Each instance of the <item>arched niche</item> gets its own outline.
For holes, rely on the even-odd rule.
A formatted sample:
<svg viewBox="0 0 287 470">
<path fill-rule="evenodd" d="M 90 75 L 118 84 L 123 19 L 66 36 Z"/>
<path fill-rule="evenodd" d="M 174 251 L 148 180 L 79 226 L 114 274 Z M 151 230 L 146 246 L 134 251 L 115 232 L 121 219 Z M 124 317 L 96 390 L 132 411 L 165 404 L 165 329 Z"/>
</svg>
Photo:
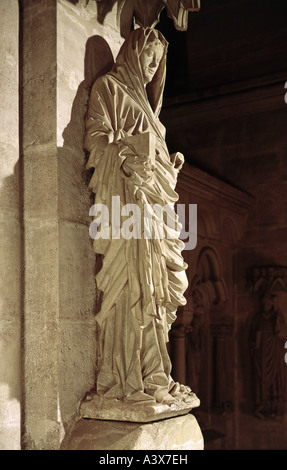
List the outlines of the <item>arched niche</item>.
<svg viewBox="0 0 287 470">
<path fill-rule="evenodd" d="M 223 275 L 222 265 L 219 254 L 213 247 L 205 246 L 199 252 L 195 266 L 195 273 L 190 282 L 188 290 L 186 294 L 187 302 L 186 306 L 179 310 L 177 319 L 171 332 L 171 355 L 174 371 L 173 375 L 176 380 L 190 386 L 195 392 L 199 394 L 204 408 L 210 407 L 213 395 L 212 388 L 213 385 L 212 378 L 217 374 L 218 368 L 214 361 L 212 356 L 214 347 L 214 329 L 211 328 L 210 311 L 216 308 L 224 311 L 224 306 L 228 298 L 228 293 L 225 281 Z"/>
<path fill-rule="evenodd" d="M 219 256 L 215 250 L 215 249 L 207 246 L 200 251 L 197 262 L 196 275 L 196 284 L 200 286 L 206 305 L 214 304 L 218 304 L 227 300 L 228 298 L 227 288 L 222 273 L 222 265 Z M 192 282 L 190 288 L 193 289 L 194 282 Z"/>
<path fill-rule="evenodd" d="M 252 394 L 252 402 L 254 416 L 261 419 L 271 419 L 282 420 L 286 413 L 286 391 L 287 377 L 284 359 L 287 341 L 287 266 L 257 266 L 249 269 L 248 275 L 249 289 L 254 301 L 254 309 L 250 313 L 246 326 L 246 336 L 248 340 L 251 370 L 250 374 L 249 387 Z"/>
</svg>

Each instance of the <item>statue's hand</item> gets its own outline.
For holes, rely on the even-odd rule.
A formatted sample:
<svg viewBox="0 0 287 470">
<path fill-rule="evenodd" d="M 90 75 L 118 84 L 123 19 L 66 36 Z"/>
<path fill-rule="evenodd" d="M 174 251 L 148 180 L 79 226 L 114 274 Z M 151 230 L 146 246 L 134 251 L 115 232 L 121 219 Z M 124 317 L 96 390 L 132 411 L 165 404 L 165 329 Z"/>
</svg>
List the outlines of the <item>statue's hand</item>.
<svg viewBox="0 0 287 470">
<path fill-rule="evenodd" d="M 179 152 L 177 152 L 175 153 L 170 155 L 171 162 L 172 162 L 175 168 L 179 170 L 181 169 L 183 165 L 185 160 L 183 154 Z"/>
<path fill-rule="evenodd" d="M 135 173 L 140 176 L 143 180 L 147 180 L 151 178 L 153 170 L 153 166 L 150 157 L 140 156 L 135 155 L 133 156 L 128 156 L 124 161 L 122 165 L 122 168 L 126 176 L 130 176 L 132 177 Z"/>
</svg>

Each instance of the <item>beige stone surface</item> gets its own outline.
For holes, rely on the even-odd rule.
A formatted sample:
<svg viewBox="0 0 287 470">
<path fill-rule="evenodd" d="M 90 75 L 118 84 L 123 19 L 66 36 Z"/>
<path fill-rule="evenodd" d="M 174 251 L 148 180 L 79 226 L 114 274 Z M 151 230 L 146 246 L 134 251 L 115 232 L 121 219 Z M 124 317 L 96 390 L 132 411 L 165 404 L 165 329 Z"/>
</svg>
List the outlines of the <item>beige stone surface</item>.
<svg viewBox="0 0 287 470">
<path fill-rule="evenodd" d="M 195 417 L 191 414 L 163 420 L 153 423 L 142 424 L 136 423 L 128 423 L 113 421 L 87 420 L 82 419 L 77 422 L 73 431 L 63 446 L 63 450 L 174 450 L 203 450 L 204 446 L 203 437 L 199 426 Z"/>
<path fill-rule="evenodd" d="M 20 449 L 21 421 L 21 361 L 20 357 L 21 317 L 21 231 L 19 204 L 19 116 L 19 82 L 18 78 L 19 70 L 18 10 L 19 6 L 17 0 L 1 0 L 0 5 L 0 24 L 1 32 L 0 55 L 1 59 L 0 82 L 0 182 L 0 256 L 1 260 L 0 281 L 0 437 L 0 450 L 16 450 Z"/>
<path fill-rule="evenodd" d="M 100 68 L 105 57 L 100 57 L 95 48 L 98 44 L 96 39 L 88 57 L 86 49 L 90 38 L 106 37 L 112 50 L 117 53 L 123 39 L 116 30 L 115 8 L 106 16 L 104 25 L 97 22 L 97 2 L 79 2 L 75 4 L 67 0 L 46 2 L 25 0 L 23 6 L 21 51 L 22 59 L 22 114 L 23 176 L 24 197 L 23 206 L 25 250 L 25 275 L 23 279 L 24 302 L 23 355 L 24 374 L 23 393 L 25 398 L 23 408 L 23 435 L 22 444 L 25 449 L 58 449 L 66 431 L 75 418 L 80 400 L 93 383 L 95 366 L 95 347 L 96 341 L 94 315 L 96 291 L 94 282 L 95 256 L 91 247 L 92 242 L 88 228 L 90 221 L 89 210 L 91 203 L 87 185 L 83 144 L 84 117 L 89 88 L 85 79 L 93 74 L 95 68 Z M 5 180 L 8 197 L 4 201 L 9 211 L 14 201 L 14 179 L 10 178 L 9 183 Z M 16 51 L 18 52 L 19 39 L 15 33 Z M 13 136 L 18 136 L 17 120 Z M 10 75 L 6 85 L 14 83 Z M 18 100 L 18 86 L 15 80 L 16 94 Z M 17 253 L 14 245 L 13 263 Z M 12 269 L 8 277 L 11 286 Z M 8 392 L 5 388 L 4 406 Z M 11 21 L 17 22 L 15 17 L 11 16 Z M 13 289 L 17 279 L 14 275 Z M 7 100 L 10 93 L 4 93 Z M 8 244 L 5 240 L 4 251 Z"/>
</svg>

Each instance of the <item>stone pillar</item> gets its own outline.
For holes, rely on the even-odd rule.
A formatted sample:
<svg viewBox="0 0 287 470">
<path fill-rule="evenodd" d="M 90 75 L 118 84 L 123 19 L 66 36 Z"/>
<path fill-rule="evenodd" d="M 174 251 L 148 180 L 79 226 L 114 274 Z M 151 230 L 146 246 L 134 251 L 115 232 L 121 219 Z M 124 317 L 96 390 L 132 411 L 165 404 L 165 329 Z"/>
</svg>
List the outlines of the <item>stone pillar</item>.
<svg viewBox="0 0 287 470">
<path fill-rule="evenodd" d="M 114 10 L 108 13 L 104 24 L 97 23 L 97 3 L 81 1 L 75 3 L 65 0 L 22 0 L 21 5 L 21 111 L 21 141 L 23 157 L 23 180 L 24 264 L 23 373 L 23 449 L 59 449 L 66 433 L 77 417 L 79 403 L 94 382 L 96 338 L 94 317 L 96 293 L 94 278 L 95 258 L 89 231 L 91 198 L 87 185 L 89 177 L 86 172 L 83 145 L 84 120 L 91 82 L 95 75 L 110 66 L 123 40 L 115 28 L 116 16 Z M 110 38 L 109 44 L 104 37 Z"/>
<path fill-rule="evenodd" d="M 59 273 L 58 172 L 56 136 L 57 109 L 56 28 L 56 1 L 32 0 L 23 0 L 21 12 L 22 34 L 20 40 L 21 48 L 22 75 L 21 92 L 22 104 L 21 127 L 23 158 L 23 182 L 24 256 L 25 265 L 24 284 L 23 359 L 24 365 L 23 385 L 24 399 L 23 417 L 24 427 L 24 449 L 57 449 L 61 424 L 58 409 L 59 390 L 58 383 L 59 313 Z"/>
<path fill-rule="evenodd" d="M 228 397 L 227 385 L 231 378 L 227 376 L 227 371 L 231 370 L 227 366 L 228 351 L 227 346 L 227 342 L 230 338 L 232 334 L 233 330 L 233 324 L 212 324 L 211 327 L 214 344 L 214 381 L 213 385 L 214 391 L 214 406 L 217 408 L 223 408 L 231 406 L 230 397 Z"/>
<path fill-rule="evenodd" d="M 1 225 L 0 248 L 1 263 L 0 296 L 0 433 L 0 450 L 19 450 L 21 430 L 20 431 L 21 383 L 20 350 L 21 320 L 21 236 L 20 201 L 19 196 L 21 192 L 19 184 L 19 138 L 18 126 L 19 122 L 18 75 L 19 71 L 18 64 L 18 0 L 1 0 L 0 5 L 0 26 L 2 35 L 0 46 L 1 66 L 0 111 L 0 146 L 1 150 L 0 173 L 0 213 Z"/>
</svg>

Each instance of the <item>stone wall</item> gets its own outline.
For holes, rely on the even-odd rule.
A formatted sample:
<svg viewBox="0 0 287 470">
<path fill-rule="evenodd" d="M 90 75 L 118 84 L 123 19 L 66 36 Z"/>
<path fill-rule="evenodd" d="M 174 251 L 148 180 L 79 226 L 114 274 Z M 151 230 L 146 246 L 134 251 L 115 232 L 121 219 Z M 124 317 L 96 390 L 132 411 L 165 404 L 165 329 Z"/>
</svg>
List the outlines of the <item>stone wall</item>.
<svg viewBox="0 0 287 470">
<path fill-rule="evenodd" d="M 95 330 L 94 315 L 96 292 L 94 280 L 95 258 L 89 234 L 91 195 L 87 188 L 89 177 L 85 169 L 86 156 L 83 147 L 84 120 L 90 88 L 96 76 L 110 68 L 123 40 L 119 32 L 115 8 L 107 13 L 103 21 L 98 21 L 97 2 L 58 0 L 24 0 L 20 2 L 3 0 L 1 4 L 1 22 L 5 40 L 1 44 L 2 67 L 1 94 L 1 220 L 2 224 L 1 249 L 2 260 L 1 279 L 1 376 L 0 402 L 1 410 L 0 447 L 4 449 L 58 449 L 77 416 L 79 402 L 94 383 L 95 359 Z"/>
<path fill-rule="evenodd" d="M 196 246 L 183 252 L 185 260 L 188 264 L 187 273 L 189 284 L 186 294 L 187 305 L 178 311 L 177 319 L 172 328 L 170 346 L 175 379 L 190 386 L 200 398 L 201 404 L 195 413 L 205 436 L 210 430 L 220 432 L 227 448 L 234 448 L 236 439 L 234 431 L 236 427 L 236 417 L 239 407 L 237 383 L 238 344 L 237 337 L 238 319 L 241 313 L 238 309 L 237 268 L 246 229 L 246 223 L 254 204 L 254 198 L 247 193 L 217 179 L 195 167 L 185 164 L 179 176 L 178 189 L 180 200 L 186 207 L 190 204 L 197 204 L 197 241 Z M 209 448 L 206 441 L 205 448 Z"/>
<path fill-rule="evenodd" d="M 284 421 L 264 422 L 252 416 L 253 409 L 252 390 L 253 384 L 248 337 L 251 319 L 259 307 L 259 297 L 249 291 L 249 270 L 254 266 L 287 266 L 287 245 L 286 236 L 287 230 L 286 207 L 286 164 L 287 160 L 285 131 L 287 123 L 286 105 L 284 101 L 284 81 L 278 84 L 253 90 L 252 97 L 248 92 L 196 103 L 181 107 L 167 108 L 164 112 L 164 121 L 167 127 L 171 148 L 180 148 L 194 165 L 204 169 L 209 173 L 250 194 L 254 199 L 255 203 L 250 211 L 245 234 L 237 254 L 230 290 L 236 294 L 234 322 L 235 326 L 234 337 L 237 346 L 234 368 L 230 368 L 230 374 L 234 373 L 237 402 L 237 424 L 232 431 L 234 438 L 233 444 L 239 448 L 282 449 L 286 448 L 286 411 Z M 211 219 L 215 210 L 214 202 L 212 201 L 205 217 Z M 190 187 L 190 201 L 198 204 L 197 193 Z M 226 262 L 232 251 L 228 251 L 222 255 Z M 211 245 L 216 247 L 218 242 L 214 239 Z M 200 218 L 202 209 L 199 205 L 198 212 Z M 286 319 L 286 303 L 283 308 Z M 285 364 L 285 375 L 287 375 L 287 368 Z M 191 270 L 195 269 L 191 262 Z M 281 360 L 283 364 L 284 353 Z"/>
<path fill-rule="evenodd" d="M 87 186 L 89 176 L 85 169 L 85 154 L 83 149 L 84 119 L 92 80 L 105 68 L 110 66 L 122 42 L 121 36 L 116 33 L 116 18 L 114 10 L 106 17 L 104 26 L 97 22 L 97 2 L 71 2 L 63 0 L 49 2 L 25 0 L 22 9 L 23 27 L 22 49 L 23 57 L 23 131 L 25 252 L 24 365 L 25 380 L 24 391 L 24 448 L 57 449 L 76 416 L 80 401 L 94 383 L 95 357 L 95 332 L 94 315 L 96 292 L 94 280 L 95 258 L 89 233 L 89 209 L 92 202 Z"/>
</svg>

